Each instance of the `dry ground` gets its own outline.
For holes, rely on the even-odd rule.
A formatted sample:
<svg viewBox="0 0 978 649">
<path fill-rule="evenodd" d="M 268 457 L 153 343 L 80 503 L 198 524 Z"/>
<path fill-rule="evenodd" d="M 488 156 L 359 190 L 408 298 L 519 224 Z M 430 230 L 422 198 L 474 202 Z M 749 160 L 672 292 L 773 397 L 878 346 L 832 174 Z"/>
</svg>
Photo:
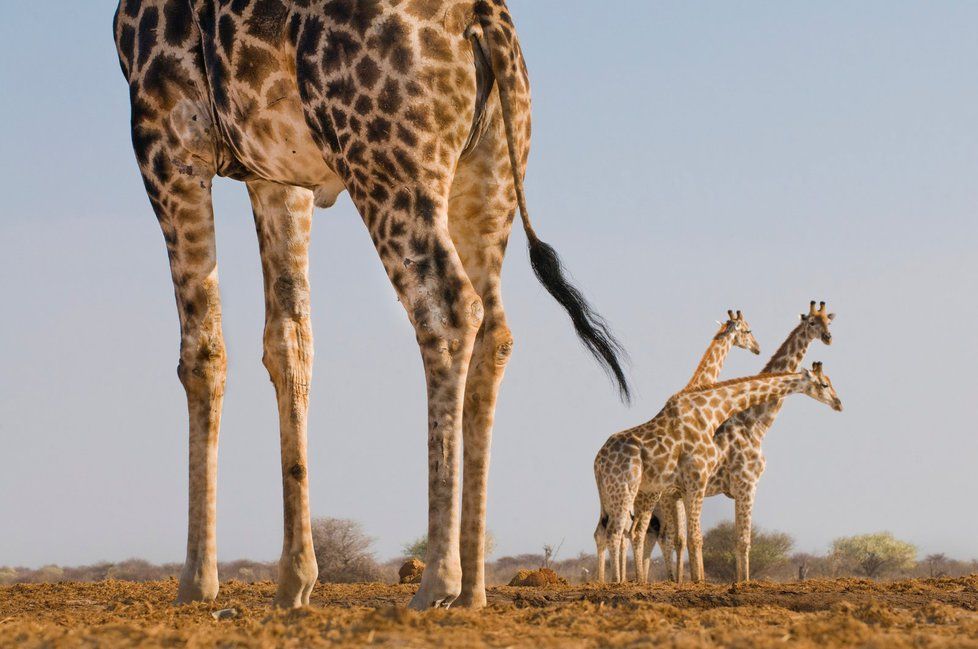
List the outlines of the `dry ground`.
<svg viewBox="0 0 978 649">
<path fill-rule="evenodd" d="M 656 584 L 650 587 L 580 585 L 549 588 L 491 588 L 489 609 L 478 612 L 455 610 L 418 614 L 404 609 L 416 586 L 360 585 L 319 585 L 314 592 L 312 606 L 299 611 L 275 611 L 269 606 L 274 585 L 227 582 L 215 604 L 171 607 L 177 586 L 174 580 L 141 584 L 114 581 L 92 584 L 67 583 L 0 587 L 0 647 L 311 647 L 387 646 L 392 647 L 585 647 L 618 646 L 695 647 L 706 646 L 761 647 L 790 645 L 804 647 L 978 647 L 978 575 L 959 579 L 915 580 L 887 583 L 850 579 L 784 584 L 759 582 L 736 588 L 728 586 Z M 236 609 L 237 616 L 217 621 L 211 613 L 228 608 Z"/>
</svg>

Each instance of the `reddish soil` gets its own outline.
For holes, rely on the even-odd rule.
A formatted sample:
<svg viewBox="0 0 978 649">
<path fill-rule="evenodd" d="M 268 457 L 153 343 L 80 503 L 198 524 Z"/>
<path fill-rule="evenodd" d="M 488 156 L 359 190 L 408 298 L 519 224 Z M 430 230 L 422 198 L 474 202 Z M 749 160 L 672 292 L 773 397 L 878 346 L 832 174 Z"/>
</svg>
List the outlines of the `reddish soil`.
<svg viewBox="0 0 978 649">
<path fill-rule="evenodd" d="M 491 587 L 488 609 L 479 612 L 456 609 L 420 614 L 404 609 L 417 585 L 321 585 L 316 588 L 311 606 L 298 611 L 278 611 L 269 607 L 275 588 L 270 584 L 225 583 L 215 604 L 172 607 L 177 585 L 173 580 L 140 584 L 114 581 L 91 584 L 70 583 L 0 587 L 0 647 L 317 647 L 385 646 L 390 647 L 598 647 L 610 646 L 703 647 L 761 647 L 789 645 L 799 647 L 978 647 L 978 576 L 958 579 L 915 580 L 881 583 L 851 579 L 784 584 L 759 582 L 744 586 L 655 584 L 649 587 L 580 585 L 533 588 Z M 213 612 L 235 609 L 216 620 Z"/>
</svg>

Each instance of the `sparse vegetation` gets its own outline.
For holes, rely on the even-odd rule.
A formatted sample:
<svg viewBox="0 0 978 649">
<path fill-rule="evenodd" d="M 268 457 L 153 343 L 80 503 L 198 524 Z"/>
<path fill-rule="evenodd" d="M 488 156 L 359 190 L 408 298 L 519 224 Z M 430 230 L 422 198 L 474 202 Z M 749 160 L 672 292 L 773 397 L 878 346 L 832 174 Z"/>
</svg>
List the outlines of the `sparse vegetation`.
<svg viewBox="0 0 978 649">
<path fill-rule="evenodd" d="M 832 548 L 832 557 L 843 572 L 851 572 L 874 579 L 890 574 L 908 571 L 914 568 L 917 551 L 915 545 L 896 539 L 889 531 L 841 538 L 834 540 Z"/>
<path fill-rule="evenodd" d="M 855 536 L 836 539 L 829 554 L 790 553 L 794 540 L 787 534 L 755 528 L 752 535 L 751 576 L 786 582 L 854 576 L 881 578 L 924 578 L 959 577 L 978 573 L 978 560 L 961 561 L 942 553 L 932 553 L 917 563 L 915 547 L 886 533 Z M 321 583 L 397 582 L 399 570 L 408 559 L 423 559 L 428 541 L 422 537 L 404 545 L 404 555 L 379 564 L 372 550 L 373 541 L 356 521 L 330 518 L 314 519 L 313 532 Z M 36 569 L 0 566 L 0 584 L 76 582 L 94 582 L 112 579 L 133 582 L 159 581 L 180 576 L 181 565 L 176 563 L 157 565 L 140 558 L 115 563 L 105 562 L 79 567 L 48 565 Z M 595 555 L 583 552 L 572 558 L 559 560 L 559 547 L 545 546 L 543 552 L 504 556 L 486 563 L 486 580 L 489 585 L 506 585 L 522 570 L 531 571 L 549 567 L 561 578 L 572 584 L 594 579 Z M 735 537 L 732 523 L 724 521 L 704 534 L 704 562 L 708 579 L 718 582 L 731 581 L 735 575 Z M 220 580 L 250 583 L 276 581 L 278 563 L 239 560 L 218 565 Z M 653 561 L 653 577 L 662 580 L 665 576 L 658 558 Z M 487 533 L 488 555 L 494 544 L 493 537 Z"/>
<path fill-rule="evenodd" d="M 724 521 L 703 534 L 703 556 L 705 572 L 708 578 L 713 581 L 730 582 L 736 578 L 736 530 L 733 521 Z M 760 578 L 768 575 L 774 570 L 787 564 L 789 555 L 795 541 L 789 534 L 774 531 L 768 532 L 754 526 L 751 531 L 751 546 L 749 554 L 751 576 Z"/>
<path fill-rule="evenodd" d="M 371 549 L 374 540 L 366 535 L 360 523 L 349 519 L 325 518 L 313 519 L 312 528 L 313 540 L 319 571 L 319 581 L 329 583 L 350 583 L 379 581 L 381 577 L 381 570 Z"/>
<path fill-rule="evenodd" d="M 428 541 L 427 535 L 424 535 L 404 544 L 402 548 L 404 554 L 404 558 L 414 558 L 420 560 L 425 560 L 427 551 Z M 492 556 L 495 550 L 496 543 L 491 531 L 487 530 L 485 534 L 485 557 L 488 558 Z"/>
</svg>

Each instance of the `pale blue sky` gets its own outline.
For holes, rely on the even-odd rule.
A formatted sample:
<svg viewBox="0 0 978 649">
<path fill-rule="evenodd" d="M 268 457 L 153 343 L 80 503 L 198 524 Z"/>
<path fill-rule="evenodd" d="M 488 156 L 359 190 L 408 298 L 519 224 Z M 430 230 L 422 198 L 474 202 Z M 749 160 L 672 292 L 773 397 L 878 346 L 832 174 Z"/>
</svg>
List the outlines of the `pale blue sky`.
<svg viewBox="0 0 978 649">
<path fill-rule="evenodd" d="M 631 354 L 637 402 L 627 410 L 575 339 L 565 316 L 531 277 L 521 232 L 514 233 L 503 289 L 517 347 L 502 390 L 493 450 L 488 520 L 503 555 L 565 540 L 563 555 L 589 550 L 598 504 L 590 465 L 607 435 L 652 417 L 667 395 L 684 384 L 726 308 L 743 309 L 767 356 L 777 348 L 811 298 L 826 299 L 838 314 L 833 347 L 815 346 L 809 360 L 823 360 L 847 408 L 841 415 L 799 396 L 788 403 L 766 442 L 768 470 L 760 485 L 754 521 L 795 535 L 799 549 L 821 551 L 838 535 L 887 529 L 927 550 L 978 558 L 976 392 L 978 149 L 978 2 L 593 2 L 510 0 L 534 83 L 534 125 L 528 191 L 537 231 L 560 251 L 580 284 L 615 327 Z M 0 440 L 0 564 L 81 563 L 137 556 L 179 562 L 186 546 L 186 403 L 176 375 L 178 327 L 163 242 L 140 183 L 128 140 L 128 101 L 111 38 L 112 0 L 11 1 L 0 24 L 0 293 Z M 310 424 L 310 472 L 313 514 L 357 518 L 375 538 L 384 558 L 425 529 L 425 413 L 421 367 L 413 335 L 356 214 L 345 197 L 334 209 L 317 213 L 312 250 L 313 303 L 317 352 Z M 261 360 L 262 296 L 257 246 L 244 187 L 224 180 L 215 192 L 221 277 L 230 370 L 221 443 L 218 534 L 220 558 L 274 559 L 281 548 L 281 513 L 275 402 Z M 754 373 L 764 361 L 735 349 L 724 376 Z M 716 497 L 706 505 L 705 525 L 732 516 L 732 502 Z"/>
</svg>

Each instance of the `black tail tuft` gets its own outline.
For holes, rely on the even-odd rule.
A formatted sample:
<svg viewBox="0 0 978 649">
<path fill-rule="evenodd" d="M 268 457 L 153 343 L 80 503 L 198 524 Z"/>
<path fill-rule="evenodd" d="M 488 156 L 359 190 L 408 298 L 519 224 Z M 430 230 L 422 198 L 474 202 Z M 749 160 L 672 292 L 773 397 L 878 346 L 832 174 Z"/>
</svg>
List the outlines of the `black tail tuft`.
<svg viewBox="0 0 978 649">
<path fill-rule="evenodd" d="M 616 383 L 623 402 L 629 403 L 631 398 L 630 388 L 621 365 L 626 355 L 624 349 L 611 332 L 605 320 L 594 311 L 581 292 L 569 282 L 564 272 L 559 256 L 551 246 L 541 241 L 528 231 L 528 243 L 531 265 L 538 279 L 552 296 L 560 303 L 570 316 L 578 336 L 586 347 Z"/>
</svg>

